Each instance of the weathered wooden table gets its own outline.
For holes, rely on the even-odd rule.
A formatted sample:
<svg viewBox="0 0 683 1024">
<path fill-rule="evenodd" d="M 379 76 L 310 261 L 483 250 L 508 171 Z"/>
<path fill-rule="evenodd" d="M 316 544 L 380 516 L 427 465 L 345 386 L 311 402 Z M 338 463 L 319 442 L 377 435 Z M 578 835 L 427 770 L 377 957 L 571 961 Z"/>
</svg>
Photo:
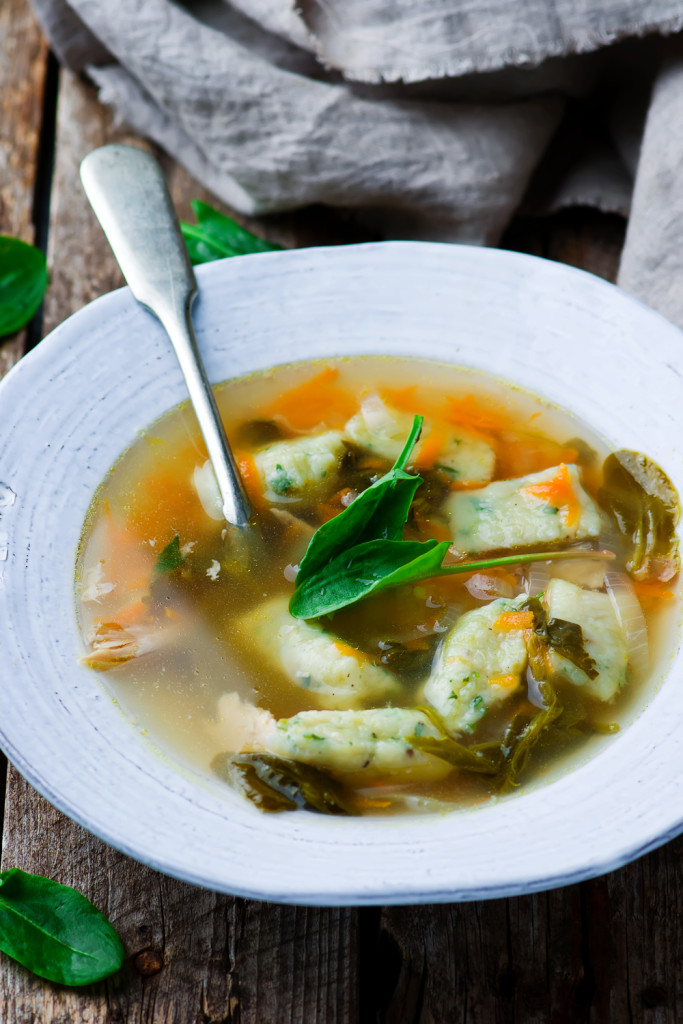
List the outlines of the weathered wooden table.
<svg viewBox="0 0 683 1024">
<path fill-rule="evenodd" d="M 463 905 L 343 909 L 300 908 L 263 904 L 215 894 L 166 878 L 109 848 L 49 806 L 11 766 L 3 767 L 4 821 L 2 867 L 18 866 L 76 886 L 114 920 L 129 954 L 125 969 L 115 979 L 83 991 L 71 991 L 39 981 L 7 958 L 0 958 L 0 1019 L 3 1024 L 125 1022 L 268 1024 L 332 1022 L 450 1024 L 454 1022 L 564 1022 L 680 1024 L 683 1019 L 683 838 L 605 878 L 539 895 Z M 78 162 L 92 147 L 127 137 L 97 104 L 92 89 L 69 73 L 59 71 L 24 0 L 5 0 L 0 6 L 0 231 L 46 246 L 52 278 L 43 314 L 25 332 L 0 346 L 0 375 L 67 315 L 121 282 L 106 243 L 84 199 L 78 177 Z M 584 267 L 612 279 L 623 238 L 623 221 L 585 211 L 572 211 L 543 224 L 519 221 L 510 228 L 505 244 Z M 289 245 L 352 241 L 363 238 L 349 218 L 312 209 L 294 217 L 272 220 L 258 228 L 273 239 Z M 190 197 L 208 198 L 182 169 L 166 160 L 166 169 L 180 212 L 187 216 Z"/>
</svg>

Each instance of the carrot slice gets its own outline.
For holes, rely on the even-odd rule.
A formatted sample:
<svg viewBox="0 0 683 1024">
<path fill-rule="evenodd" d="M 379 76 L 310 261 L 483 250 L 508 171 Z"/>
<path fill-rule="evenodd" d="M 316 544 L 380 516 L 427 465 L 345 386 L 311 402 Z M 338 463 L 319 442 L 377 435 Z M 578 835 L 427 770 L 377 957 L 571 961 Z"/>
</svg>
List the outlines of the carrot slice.
<svg viewBox="0 0 683 1024">
<path fill-rule="evenodd" d="M 460 398 L 448 398 L 446 417 L 452 423 L 483 431 L 498 431 L 503 429 L 510 423 L 506 414 L 479 399 L 473 393 Z"/>
<path fill-rule="evenodd" d="M 495 632 L 507 632 L 532 628 L 534 620 L 533 612 L 529 611 L 522 611 L 520 612 L 506 612 L 501 614 L 494 622 L 492 627 Z"/>
<path fill-rule="evenodd" d="M 511 689 L 519 685 L 519 678 L 513 674 L 504 674 L 502 675 L 490 677 L 488 681 L 490 685 L 495 685 L 502 688 Z"/>
<path fill-rule="evenodd" d="M 150 609 L 148 604 L 141 600 L 138 600 L 125 607 L 116 611 L 116 621 L 119 626 L 123 627 L 138 624 L 150 616 Z M 101 624 L 104 622 L 100 617 L 93 620 L 97 624 Z M 148 582 L 149 577 L 145 582 Z"/>
<path fill-rule="evenodd" d="M 394 388 L 386 387 L 381 389 L 380 396 L 388 405 L 397 410 L 407 412 L 413 415 L 421 412 L 418 406 L 420 404 L 416 394 L 416 385 L 412 385 L 404 388 Z"/>
<path fill-rule="evenodd" d="M 547 502 L 561 511 L 566 526 L 570 527 L 576 524 L 579 518 L 581 507 L 573 488 L 567 465 L 563 462 L 559 467 L 557 472 L 551 480 L 523 488 L 523 492 Z"/>
<path fill-rule="evenodd" d="M 450 432 L 448 428 L 445 424 L 438 424 L 431 427 L 424 440 L 420 445 L 414 463 L 418 468 L 427 470 L 432 469 L 439 455 L 445 446 L 448 440 Z"/>
<path fill-rule="evenodd" d="M 264 502 L 261 478 L 252 455 L 246 451 L 240 450 L 234 453 L 235 459 L 239 468 L 243 483 L 248 496 L 252 504 L 257 507 L 262 506 Z"/>
<path fill-rule="evenodd" d="M 674 596 L 674 591 L 668 588 L 671 585 L 660 582 L 643 582 L 632 579 L 631 581 L 638 599 L 640 603 L 649 607 L 652 603 L 661 600 L 671 600 Z"/>
<path fill-rule="evenodd" d="M 333 646 L 341 656 L 351 657 L 357 661 L 365 661 L 369 660 L 367 655 L 342 641 L 334 641 Z"/>
<path fill-rule="evenodd" d="M 264 414 L 266 418 L 282 418 L 293 430 L 302 431 L 310 430 L 322 424 L 332 427 L 341 427 L 356 411 L 356 403 L 346 390 L 336 383 L 339 373 L 337 368 L 327 367 L 315 376 L 279 396 L 268 408 Z"/>
</svg>

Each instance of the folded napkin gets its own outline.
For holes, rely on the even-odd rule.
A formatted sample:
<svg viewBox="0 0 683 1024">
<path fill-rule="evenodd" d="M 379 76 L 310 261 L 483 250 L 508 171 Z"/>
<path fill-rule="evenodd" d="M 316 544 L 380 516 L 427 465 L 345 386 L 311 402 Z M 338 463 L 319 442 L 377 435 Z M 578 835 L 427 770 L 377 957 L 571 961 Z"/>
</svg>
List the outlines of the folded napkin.
<svg viewBox="0 0 683 1024">
<path fill-rule="evenodd" d="M 676 180 L 683 149 L 683 53 L 674 34 L 683 27 L 683 12 L 678 0 L 577 0 L 319 0 L 189 0 L 183 5 L 164 0 L 32 0 L 59 59 L 74 69 L 86 71 L 99 87 L 102 101 L 112 105 L 132 128 L 159 143 L 229 205 L 248 215 L 282 211 L 316 202 L 351 207 L 390 236 L 495 244 L 516 208 L 539 212 L 577 203 L 630 215 L 619 282 L 683 326 L 683 288 L 679 288 L 683 207 Z"/>
</svg>

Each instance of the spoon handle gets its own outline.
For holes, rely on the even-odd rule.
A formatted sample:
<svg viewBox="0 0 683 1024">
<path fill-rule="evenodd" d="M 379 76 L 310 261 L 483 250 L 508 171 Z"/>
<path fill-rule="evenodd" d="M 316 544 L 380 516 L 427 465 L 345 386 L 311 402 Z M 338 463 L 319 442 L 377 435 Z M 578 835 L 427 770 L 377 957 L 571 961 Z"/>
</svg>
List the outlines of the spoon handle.
<svg viewBox="0 0 683 1024">
<path fill-rule="evenodd" d="M 153 157 L 139 148 L 115 144 L 94 150 L 83 160 L 80 170 L 83 187 L 134 297 L 158 318 L 170 337 L 180 365 L 215 474 L 226 520 L 237 527 L 249 523 L 250 508 L 201 359 L 191 319 L 191 305 L 197 293 L 197 284 L 161 169 Z"/>
</svg>

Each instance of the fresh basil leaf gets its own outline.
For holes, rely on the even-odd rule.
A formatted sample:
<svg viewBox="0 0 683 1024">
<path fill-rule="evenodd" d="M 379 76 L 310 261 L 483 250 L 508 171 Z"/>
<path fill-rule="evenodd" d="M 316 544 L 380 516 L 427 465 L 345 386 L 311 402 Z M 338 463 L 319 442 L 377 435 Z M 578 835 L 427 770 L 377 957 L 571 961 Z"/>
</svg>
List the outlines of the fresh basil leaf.
<svg viewBox="0 0 683 1024">
<path fill-rule="evenodd" d="M 611 553 L 573 551 L 516 555 L 446 566 L 442 564 L 450 545 L 448 541 L 407 542 L 401 539 L 415 493 L 423 479 L 404 470 L 420 434 L 424 419 L 416 415 L 404 447 L 391 470 L 359 494 L 345 510 L 321 526 L 312 537 L 298 570 L 295 590 L 288 607 L 294 617 L 313 618 L 333 612 L 380 591 L 434 576 L 455 574 L 511 564 L 576 557 L 613 558 Z"/>
<path fill-rule="evenodd" d="M 281 246 L 265 241 L 242 227 L 235 221 L 207 204 L 194 199 L 191 204 L 197 220 L 195 225 L 181 222 L 181 228 L 188 250 L 191 262 L 195 265 L 223 258 L 253 253 L 280 250 Z"/>
<path fill-rule="evenodd" d="M 184 563 L 185 559 L 180 549 L 179 535 L 176 534 L 172 541 L 163 549 L 159 556 L 155 566 L 155 572 L 160 574 L 171 572 L 181 567 Z"/>
<path fill-rule="evenodd" d="M 532 671 L 536 679 L 545 679 L 547 674 L 545 669 L 544 648 L 553 650 L 579 668 L 593 681 L 599 674 L 594 660 L 588 653 L 585 647 L 582 628 L 579 624 L 558 618 L 549 618 L 545 609 L 538 598 L 530 597 L 521 605 L 521 609 L 532 611 L 534 618 L 533 625 L 534 643 L 530 644 L 529 654 Z"/>
<path fill-rule="evenodd" d="M 121 969 L 125 955 L 122 943 L 114 927 L 86 898 L 71 888 L 39 875 L 32 875 L 15 868 L 0 873 L 0 949 L 34 973 L 53 982 L 72 986 L 92 984 Z"/>
<path fill-rule="evenodd" d="M 289 611 L 293 616 L 301 618 L 314 618 L 340 609 L 377 592 L 432 577 L 475 572 L 501 566 L 524 564 L 531 562 L 594 557 L 608 560 L 614 557 L 611 552 L 564 551 L 524 553 L 472 562 L 463 562 L 444 566 L 442 562 L 450 546 L 450 542 L 430 540 L 424 542 L 375 540 L 351 547 L 337 556 L 300 584 L 300 569 L 295 590 L 290 600 Z"/>
<path fill-rule="evenodd" d="M 47 271 L 45 257 L 39 249 L 16 238 L 0 235 L 0 337 L 14 332 L 25 326 L 38 309 L 45 293 L 47 285 Z"/>
<path fill-rule="evenodd" d="M 317 768 L 297 762 L 290 761 L 267 754 L 254 754 L 232 755 L 222 754 L 213 759 L 212 769 L 220 777 L 242 791 L 248 799 L 263 811 L 276 812 L 304 809 L 326 814 L 341 815 L 355 814 L 354 810 L 347 800 L 341 787 L 332 777 Z"/>
<path fill-rule="evenodd" d="M 667 581 L 678 573 L 680 566 L 676 528 L 680 518 L 680 502 L 672 483 L 661 468 L 645 456 L 636 452 L 621 450 L 608 456 L 603 465 L 603 486 L 598 493 L 598 501 L 613 517 L 620 532 L 630 546 L 627 570 L 639 579 L 656 579 Z"/>
<path fill-rule="evenodd" d="M 400 540 L 415 491 L 421 482 L 421 478 L 405 472 L 405 466 L 420 435 L 423 418 L 416 416 L 405 444 L 395 464 L 386 474 L 357 496 L 353 502 L 339 514 L 320 527 L 313 536 L 299 567 L 296 584 L 298 589 L 306 580 L 316 574 L 335 558 L 354 546 L 380 538 L 391 541 Z"/>
<path fill-rule="evenodd" d="M 297 586 L 290 600 L 289 609 L 293 616 L 301 618 L 313 618 L 330 613 L 379 591 L 433 575 L 437 572 L 449 545 L 447 541 L 439 543 L 434 539 L 423 542 L 371 540 L 344 551 L 299 586 L 297 576 Z"/>
</svg>

